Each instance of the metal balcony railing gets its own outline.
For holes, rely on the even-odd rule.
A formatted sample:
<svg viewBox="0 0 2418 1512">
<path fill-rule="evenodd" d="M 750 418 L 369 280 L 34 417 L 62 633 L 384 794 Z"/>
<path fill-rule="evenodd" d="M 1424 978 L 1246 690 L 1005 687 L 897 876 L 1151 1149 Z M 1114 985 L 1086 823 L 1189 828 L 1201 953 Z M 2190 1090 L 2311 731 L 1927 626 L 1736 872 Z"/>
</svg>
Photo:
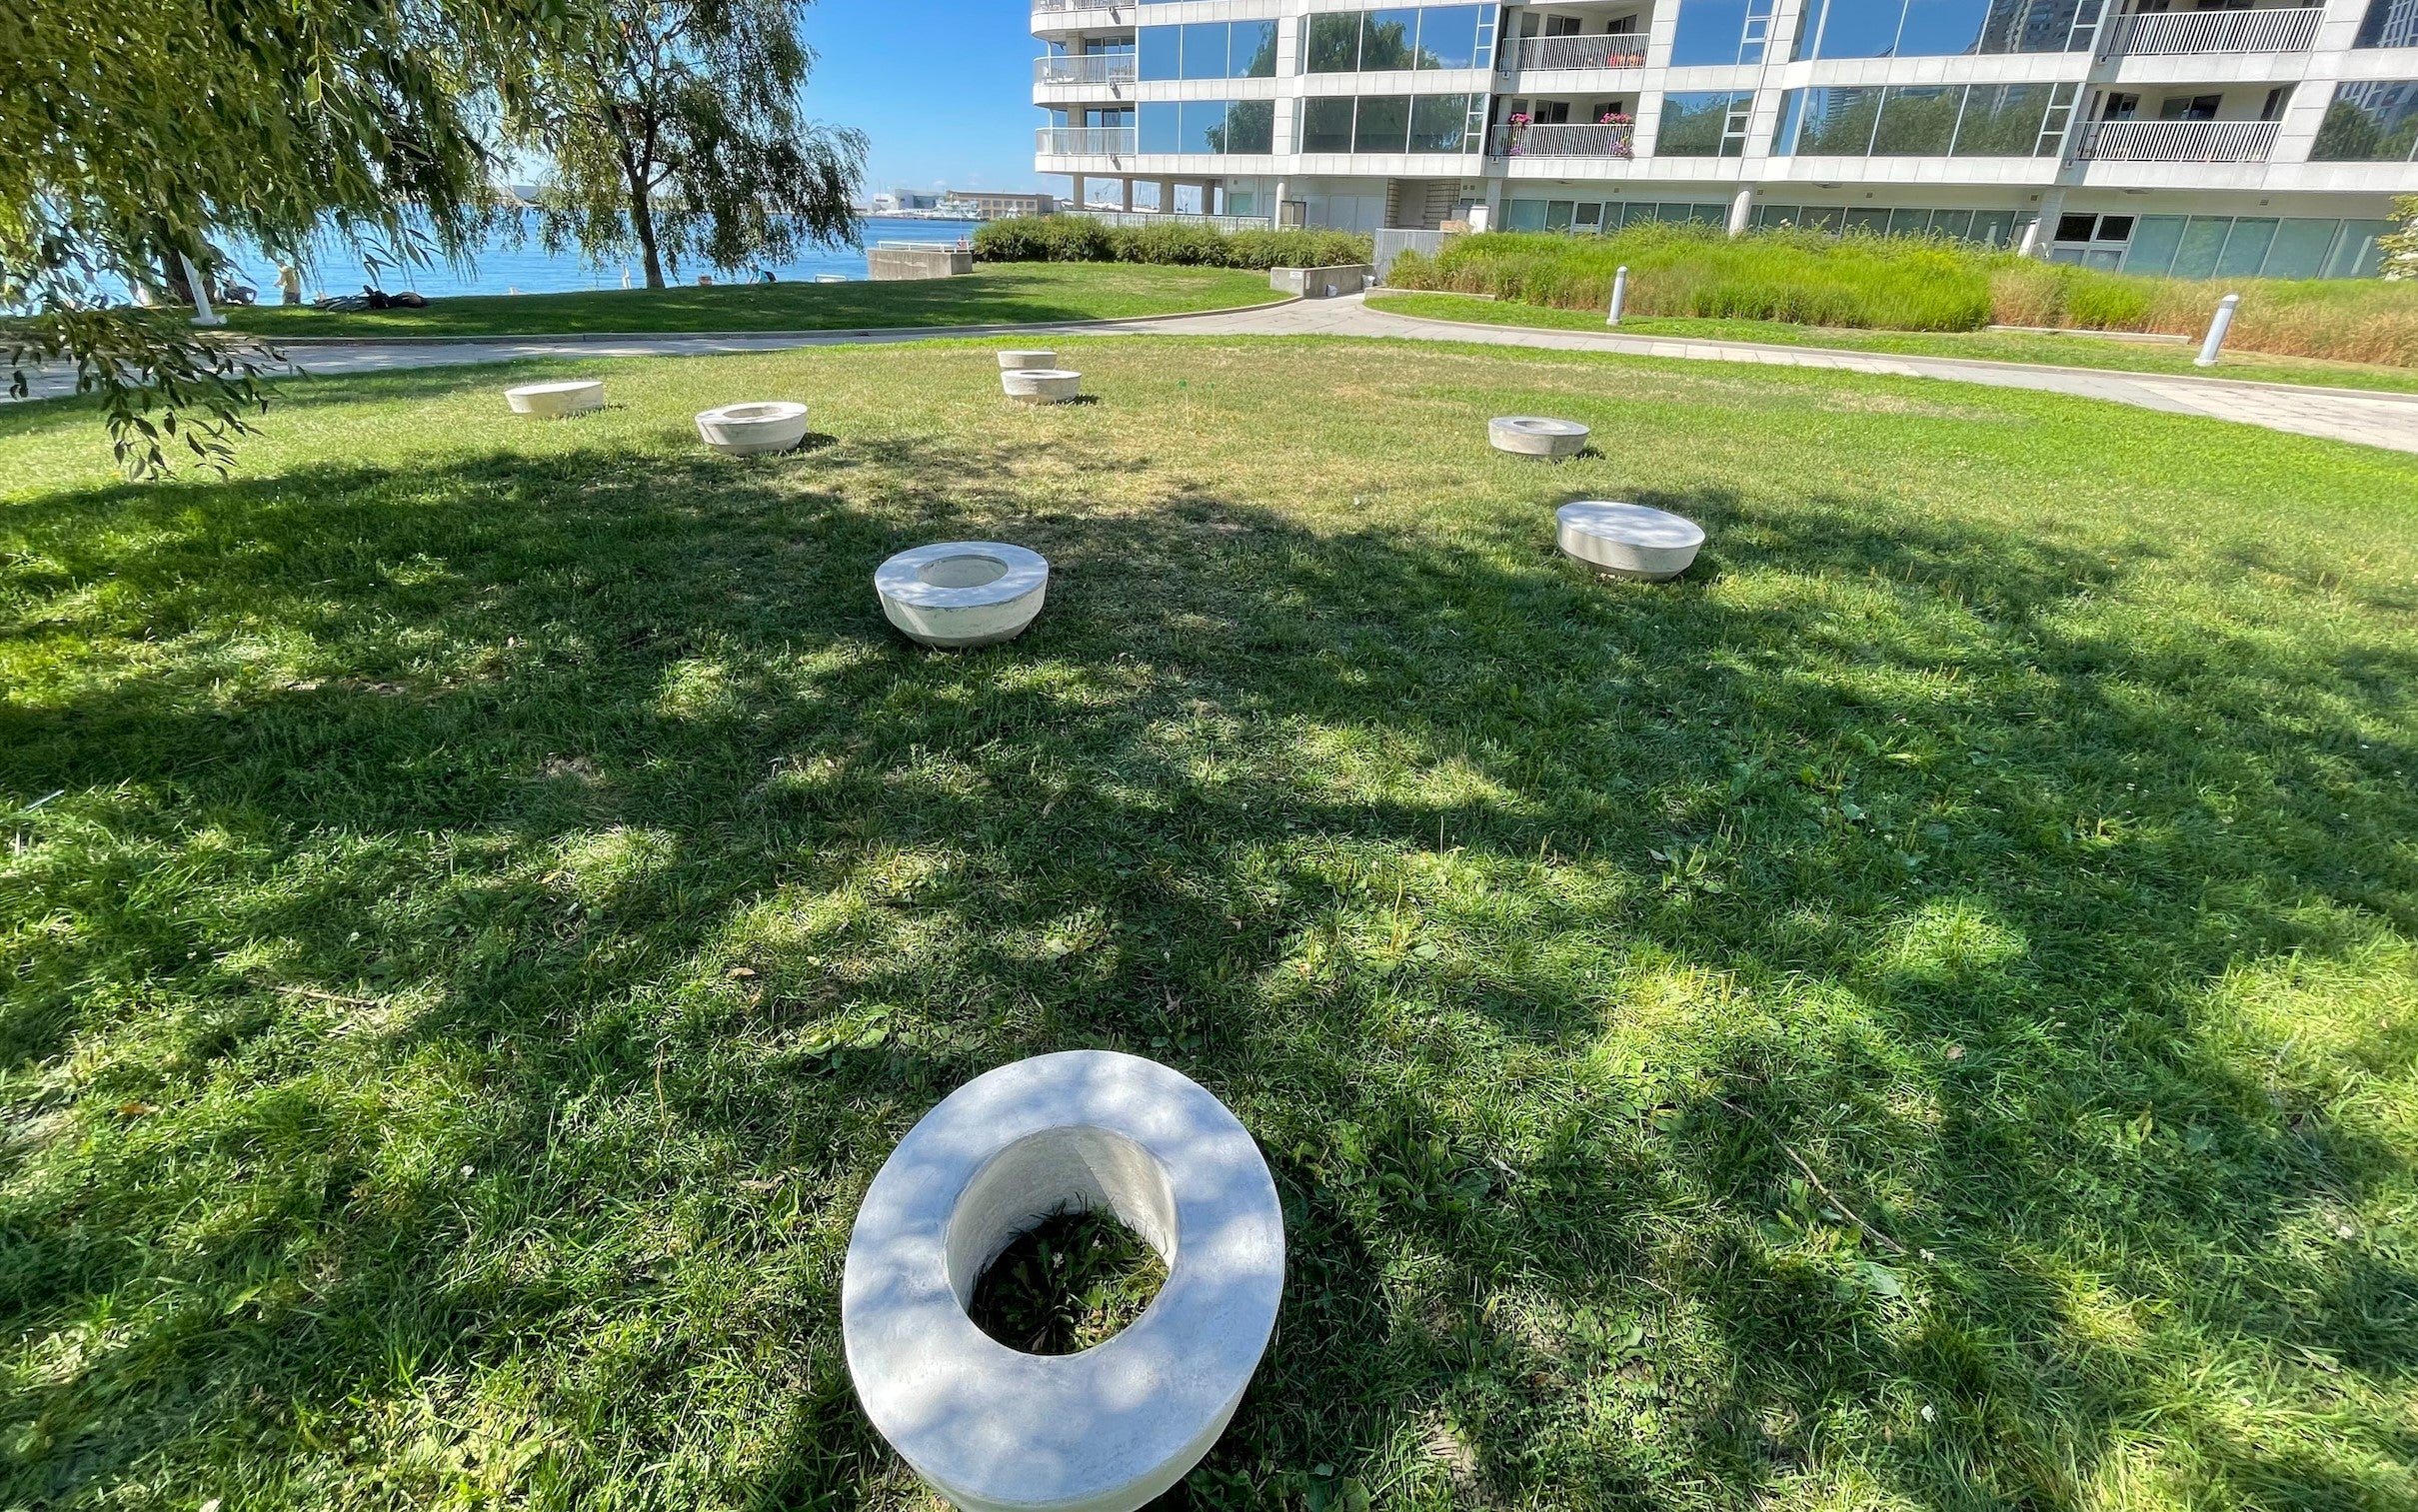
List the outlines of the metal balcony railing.
<svg viewBox="0 0 2418 1512">
<path fill-rule="evenodd" d="M 1034 0 L 1033 7 L 1034 14 L 1057 13 L 1081 10 L 1113 9 L 1113 0 Z"/>
<path fill-rule="evenodd" d="M 1035 64 L 1035 83 L 1043 85 L 1102 85 L 1132 83 L 1138 79 L 1138 59 L 1133 53 L 1077 56 L 1059 55 L 1039 58 Z"/>
<path fill-rule="evenodd" d="M 1038 153 L 1044 156 L 1132 156 L 1139 150 L 1137 128 L 1041 128 L 1038 132 Z"/>
<path fill-rule="evenodd" d="M 1561 36 L 1518 39 L 1502 48 L 1498 67 L 1506 74 L 1526 70 L 1597 70 L 1644 67 L 1648 36 L 1643 32 L 1589 36 Z"/>
<path fill-rule="evenodd" d="M 2075 155 L 2078 160 L 2197 163 L 2263 162 L 2269 158 L 2277 133 L 2277 123 L 2253 121 L 2097 121 L 2084 125 Z"/>
<path fill-rule="evenodd" d="M 1634 125 L 1582 124 L 1523 125 L 1495 125 L 1489 133 L 1488 155 L 1498 157 L 1604 158 L 1633 159 Z"/>
<path fill-rule="evenodd" d="M 2112 28 L 2106 50 L 2109 56 L 2287 53 L 2311 50 L 2322 15 L 2320 7 L 2281 8 L 2133 14 L 2120 17 Z"/>
</svg>

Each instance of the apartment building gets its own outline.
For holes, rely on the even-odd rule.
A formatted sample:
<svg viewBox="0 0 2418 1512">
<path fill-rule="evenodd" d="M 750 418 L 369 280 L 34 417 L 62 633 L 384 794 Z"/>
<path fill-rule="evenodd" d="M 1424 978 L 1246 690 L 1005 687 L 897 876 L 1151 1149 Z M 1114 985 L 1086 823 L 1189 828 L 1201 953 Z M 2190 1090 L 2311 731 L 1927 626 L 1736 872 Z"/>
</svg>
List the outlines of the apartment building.
<svg viewBox="0 0 2418 1512">
<path fill-rule="evenodd" d="M 2318 5 L 2238 7 L 2185 0 L 1589 0 L 1553 5 L 1439 3 L 1374 7 L 1345 0 L 1191 0 L 1145 4 L 1035 0 L 1035 103 L 1050 113 L 1039 135 L 1036 170 L 1074 179 L 1073 203 L 1348 229 L 1432 229 L 1451 219 L 1508 229 L 1589 232 L 1647 219 L 1947 233 L 2068 262 L 2190 277 L 2347 277 L 2373 274 L 2395 195 L 2418 194 L 2418 0 L 2326 0 Z"/>
</svg>

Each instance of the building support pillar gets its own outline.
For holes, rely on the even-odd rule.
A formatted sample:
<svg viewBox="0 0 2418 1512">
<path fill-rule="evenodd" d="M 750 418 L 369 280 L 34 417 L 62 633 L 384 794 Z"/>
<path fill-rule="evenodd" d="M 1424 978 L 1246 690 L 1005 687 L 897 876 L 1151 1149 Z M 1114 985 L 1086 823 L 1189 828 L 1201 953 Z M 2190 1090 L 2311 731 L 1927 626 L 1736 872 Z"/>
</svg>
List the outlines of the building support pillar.
<svg viewBox="0 0 2418 1512">
<path fill-rule="evenodd" d="M 1131 213 L 1134 209 L 1134 180 L 1130 175 L 1122 179 L 1122 207 L 1125 212 Z"/>
<path fill-rule="evenodd" d="M 1752 186 L 1744 186 L 1739 189 L 1733 199 L 1727 222 L 1727 234 L 1733 238 L 1741 236 L 1751 227 L 1756 193 Z"/>
<path fill-rule="evenodd" d="M 1173 214 L 1176 207 L 1176 181 L 1172 179 L 1161 179 L 1159 183 L 1159 211 L 1163 214 Z"/>
<path fill-rule="evenodd" d="M 2049 253 L 2057 222 L 2062 216 L 2062 208 L 2065 197 L 2062 188 L 2043 192 L 2035 219 L 2025 228 L 2019 248 L 2020 256 L 2045 258 Z"/>
<path fill-rule="evenodd" d="M 1075 208 L 1080 211 L 1086 207 L 1087 199 L 1087 176 L 1080 173 L 1072 175 L 1073 200 Z"/>
</svg>

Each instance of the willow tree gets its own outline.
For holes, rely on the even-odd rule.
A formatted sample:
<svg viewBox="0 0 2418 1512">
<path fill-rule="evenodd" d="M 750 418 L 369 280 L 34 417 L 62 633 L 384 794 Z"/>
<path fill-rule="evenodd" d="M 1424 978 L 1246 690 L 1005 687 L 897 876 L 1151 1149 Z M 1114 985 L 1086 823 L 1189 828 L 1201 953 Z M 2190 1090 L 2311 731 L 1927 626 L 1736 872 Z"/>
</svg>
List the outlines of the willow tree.
<svg viewBox="0 0 2418 1512">
<path fill-rule="evenodd" d="M 808 0 L 603 0 L 602 11 L 580 42 L 550 62 L 531 108 L 512 119 L 516 135 L 551 164 L 537 207 L 542 237 L 551 251 L 575 246 L 600 263 L 637 255 L 650 288 L 661 288 L 685 260 L 728 271 L 789 257 L 803 244 L 853 241 L 867 141 L 859 131 L 816 125 L 804 116 L 803 93 L 816 57 L 799 33 Z"/>
<path fill-rule="evenodd" d="M 159 471 L 176 441 L 216 463 L 266 400 L 263 377 L 280 359 L 260 344 L 197 332 L 183 314 L 138 305 L 182 296 L 184 259 L 203 262 L 212 237 L 240 238 L 280 258 L 300 258 L 323 225 L 390 254 L 455 256 L 471 243 L 490 208 L 491 122 L 525 106 L 543 63 L 593 28 L 587 0 L 41 0 L 0 6 L 0 341 L 20 397 L 35 363 L 73 364 L 79 392 L 105 408 L 120 461 L 137 473 Z"/>
</svg>

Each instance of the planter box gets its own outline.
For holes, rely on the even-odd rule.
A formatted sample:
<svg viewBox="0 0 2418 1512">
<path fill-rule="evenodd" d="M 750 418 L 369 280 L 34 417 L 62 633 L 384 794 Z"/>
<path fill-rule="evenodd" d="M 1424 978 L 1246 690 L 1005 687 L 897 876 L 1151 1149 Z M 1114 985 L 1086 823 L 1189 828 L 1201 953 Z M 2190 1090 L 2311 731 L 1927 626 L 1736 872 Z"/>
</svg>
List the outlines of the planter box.
<svg viewBox="0 0 2418 1512">
<path fill-rule="evenodd" d="M 1269 273 L 1270 288 L 1276 291 L 1311 299 L 1340 297 L 1361 292 L 1374 271 L 1369 265 L 1341 265 L 1321 268 L 1274 268 Z"/>
<path fill-rule="evenodd" d="M 975 264 L 971 250 L 921 249 L 876 247 L 868 252 L 870 275 L 873 281 L 931 280 L 970 275 Z"/>
</svg>

